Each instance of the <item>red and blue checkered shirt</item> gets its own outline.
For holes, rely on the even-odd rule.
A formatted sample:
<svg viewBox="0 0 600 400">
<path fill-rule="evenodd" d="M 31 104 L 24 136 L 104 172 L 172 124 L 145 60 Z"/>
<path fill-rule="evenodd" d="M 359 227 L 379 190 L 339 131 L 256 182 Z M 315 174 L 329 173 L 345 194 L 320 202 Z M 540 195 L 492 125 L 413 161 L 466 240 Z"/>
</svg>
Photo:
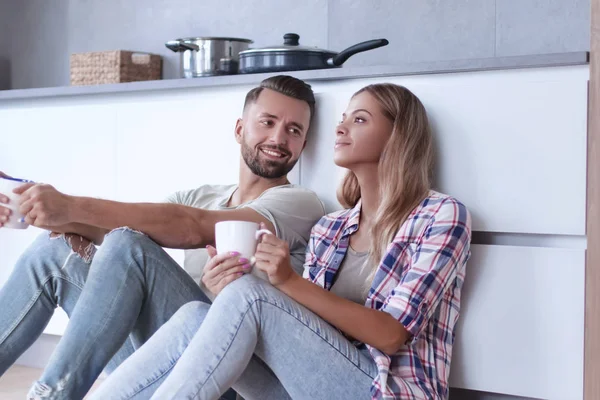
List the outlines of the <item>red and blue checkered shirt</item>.
<svg viewBox="0 0 600 400">
<path fill-rule="evenodd" d="M 379 375 L 372 383 L 371 394 L 373 399 L 447 399 L 449 394 L 448 382 L 455 327 L 459 316 L 461 292 L 465 275 L 465 265 L 470 256 L 471 218 L 465 206 L 451 197 L 431 190 L 428 197 L 415 208 L 401 226 L 377 268 L 365 306 L 388 313 L 398 320 L 412 336 L 411 340 L 395 354 L 386 354 L 371 346 L 367 346 L 378 367 Z M 358 230 L 361 205 L 360 201 L 353 209 L 342 210 L 325 216 L 313 227 L 306 257 L 304 277 L 329 291 L 348 248 L 351 235 Z"/>
</svg>

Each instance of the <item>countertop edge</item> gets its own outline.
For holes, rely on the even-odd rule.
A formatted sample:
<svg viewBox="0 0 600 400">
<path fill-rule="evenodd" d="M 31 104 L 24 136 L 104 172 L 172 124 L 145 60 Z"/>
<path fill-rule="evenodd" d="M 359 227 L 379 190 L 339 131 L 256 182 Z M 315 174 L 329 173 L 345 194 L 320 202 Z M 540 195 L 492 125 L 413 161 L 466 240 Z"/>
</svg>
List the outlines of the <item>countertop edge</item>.
<svg viewBox="0 0 600 400">
<path fill-rule="evenodd" d="M 282 72 L 310 82 L 349 79 L 372 78 L 391 76 L 439 74 L 510 69 L 533 68 L 584 65 L 589 63 L 589 52 L 578 52 L 502 57 L 425 62 L 397 65 L 341 68 Z M 215 87 L 256 84 L 275 73 L 265 73 L 261 74 L 233 75 L 185 79 L 174 79 L 87 86 L 72 86 L 41 88 L 21 89 L 0 91 L 0 102 L 15 100 L 38 99 L 56 97 L 82 96 L 103 94 L 132 93 L 136 92 Z"/>
</svg>

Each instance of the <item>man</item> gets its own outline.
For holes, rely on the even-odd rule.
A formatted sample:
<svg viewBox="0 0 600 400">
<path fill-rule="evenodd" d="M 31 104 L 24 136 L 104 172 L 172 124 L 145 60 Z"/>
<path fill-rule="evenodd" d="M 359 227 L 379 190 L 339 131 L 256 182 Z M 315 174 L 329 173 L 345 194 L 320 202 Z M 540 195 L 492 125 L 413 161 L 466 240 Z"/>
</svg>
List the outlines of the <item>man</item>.
<svg viewBox="0 0 600 400">
<path fill-rule="evenodd" d="M 314 95 L 309 85 L 288 75 L 268 78 L 247 94 L 242 117 L 236 124 L 235 137 L 241 148 L 239 184 L 229 186 L 203 186 L 195 190 L 175 193 L 165 204 L 127 203 L 64 195 L 49 185 L 27 184 L 16 190 L 23 194 L 21 210 L 27 223 L 52 232 L 38 238 L 19 260 L 11 276 L 0 292 L 0 376 L 30 346 L 43 331 L 58 304 L 69 314 L 70 322 L 41 378 L 31 389 L 29 398 L 58 399 L 81 399 L 107 364 L 111 370 L 146 341 L 180 306 L 194 300 L 210 301 L 198 284 L 208 256 L 204 247 L 214 242 L 214 224 L 224 220 L 244 220 L 262 223 L 288 242 L 295 267 L 300 272 L 310 229 L 324 213 L 323 206 L 314 193 L 290 184 L 286 176 L 296 163 L 306 143 L 306 136 L 314 109 Z M 162 247 L 193 249 L 186 252 L 184 272 L 164 251 Z M 0 196 L 0 224 L 7 221 L 9 210 L 1 205 L 7 198 Z M 213 276 L 211 285 L 228 282 L 232 276 Z M 97 252 L 94 243 L 101 245 Z"/>
</svg>

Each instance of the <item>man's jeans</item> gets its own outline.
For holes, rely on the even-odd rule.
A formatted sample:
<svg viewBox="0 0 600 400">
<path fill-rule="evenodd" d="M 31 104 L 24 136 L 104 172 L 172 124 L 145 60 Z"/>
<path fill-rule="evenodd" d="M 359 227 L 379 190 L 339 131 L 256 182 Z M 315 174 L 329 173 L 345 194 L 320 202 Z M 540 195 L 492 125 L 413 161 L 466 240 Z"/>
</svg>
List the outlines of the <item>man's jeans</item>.
<svg viewBox="0 0 600 400">
<path fill-rule="evenodd" d="M 31 388 L 29 398 L 81 400 L 106 366 L 108 371 L 115 368 L 137 348 L 141 345 L 183 305 L 191 301 L 209 302 L 196 283 L 161 247 L 145 235 L 126 228 L 118 228 L 107 235 L 102 246 L 97 251 L 93 245 L 86 245 L 79 236 L 42 234 L 20 258 L 9 279 L 0 291 L 0 377 L 27 348 L 40 336 L 57 306 L 62 307 L 70 317 L 70 321 L 40 380 Z"/>
</svg>

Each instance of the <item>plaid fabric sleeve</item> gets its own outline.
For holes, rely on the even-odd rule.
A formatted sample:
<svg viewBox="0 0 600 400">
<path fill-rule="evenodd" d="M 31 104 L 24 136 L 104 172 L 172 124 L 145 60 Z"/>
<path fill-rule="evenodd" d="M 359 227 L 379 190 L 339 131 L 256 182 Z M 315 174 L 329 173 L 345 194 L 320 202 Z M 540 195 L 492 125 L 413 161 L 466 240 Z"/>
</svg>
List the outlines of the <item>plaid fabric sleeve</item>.
<svg viewBox="0 0 600 400">
<path fill-rule="evenodd" d="M 315 265 L 317 260 L 317 256 L 315 253 L 315 242 L 318 235 L 317 231 L 319 228 L 321 221 L 320 221 L 311 229 L 311 233 L 307 244 L 303 274 L 303 278 L 312 281 L 316 278 L 315 273 Z"/>
<path fill-rule="evenodd" d="M 433 215 L 422 237 L 412 252 L 402 252 L 396 262 L 406 264 L 408 269 L 404 274 L 398 285 L 393 289 L 387 298 L 382 310 L 392 315 L 411 333 L 413 342 L 415 341 L 437 308 L 445 293 L 452 284 L 460 270 L 463 269 L 468 258 L 470 242 L 470 217 L 465 206 L 453 199 L 449 198 L 444 201 Z"/>
</svg>

